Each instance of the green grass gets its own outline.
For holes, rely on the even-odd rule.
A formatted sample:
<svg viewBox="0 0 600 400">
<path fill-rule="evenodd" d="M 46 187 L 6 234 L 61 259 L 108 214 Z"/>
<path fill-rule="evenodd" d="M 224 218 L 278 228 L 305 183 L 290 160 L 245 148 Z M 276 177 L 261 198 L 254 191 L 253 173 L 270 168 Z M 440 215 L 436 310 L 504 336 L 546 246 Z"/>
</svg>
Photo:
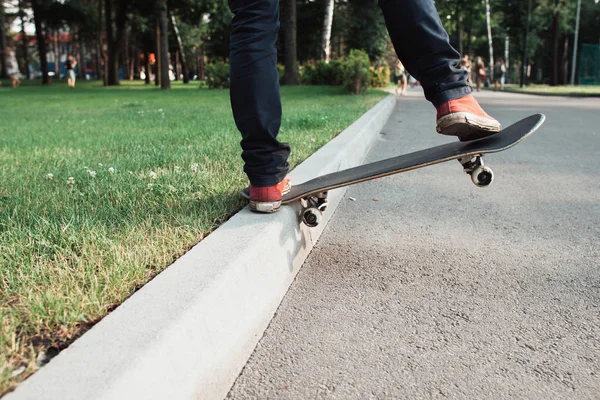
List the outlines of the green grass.
<svg viewBox="0 0 600 400">
<path fill-rule="evenodd" d="M 242 167 L 239 131 L 235 128 L 230 108 L 228 91 L 200 89 L 193 83 L 186 87 L 177 83 L 169 93 L 129 81 L 120 87 L 104 89 L 98 83 L 80 82 L 74 91 L 59 82 L 49 87 L 27 84 L 18 89 L 8 88 L 5 81 L 0 94 L 0 266 L 0 395 L 37 369 L 36 356 L 49 347 L 63 348 L 243 206 L 239 193 L 247 183 Z M 382 91 L 370 91 L 366 96 L 346 96 L 339 87 L 290 87 L 282 89 L 284 113 L 280 138 L 292 145 L 291 165 L 295 165 L 326 143 L 387 94 Z"/>
<path fill-rule="evenodd" d="M 521 88 L 517 85 L 505 85 L 508 90 L 534 94 L 538 93 L 543 94 L 566 95 L 600 95 L 600 85 L 582 86 L 574 86 L 568 85 L 560 86 L 538 85 L 529 85 Z"/>
</svg>

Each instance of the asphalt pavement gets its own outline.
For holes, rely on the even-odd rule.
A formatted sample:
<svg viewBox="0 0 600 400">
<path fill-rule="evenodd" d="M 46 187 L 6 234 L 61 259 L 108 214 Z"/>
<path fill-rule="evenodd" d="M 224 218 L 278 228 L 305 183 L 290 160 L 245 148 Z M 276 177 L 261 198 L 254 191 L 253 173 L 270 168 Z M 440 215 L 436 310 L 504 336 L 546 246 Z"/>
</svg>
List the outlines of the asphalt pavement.
<svg viewBox="0 0 600 400">
<path fill-rule="evenodd" d="M 284 299 L 270 325 L 229 394 L 229 399 L 334 399 L 458 398 L 599 399 L 600 391 L 600 100 L 483 92 L 477 95 L 485 109 L 505 126 L 538 111 L 547 115 L 546 123 L 535 134 L 511 150 L 483 157 L 496 174 L 493 184 L 487 189 L 476 188 L 455 161 L 352 186 Z M 416 88 L 400 101 L 366 161 L 374 161 L 426 148 L 453 140 L 435 133 L 434 111 Z"/>
</svg>

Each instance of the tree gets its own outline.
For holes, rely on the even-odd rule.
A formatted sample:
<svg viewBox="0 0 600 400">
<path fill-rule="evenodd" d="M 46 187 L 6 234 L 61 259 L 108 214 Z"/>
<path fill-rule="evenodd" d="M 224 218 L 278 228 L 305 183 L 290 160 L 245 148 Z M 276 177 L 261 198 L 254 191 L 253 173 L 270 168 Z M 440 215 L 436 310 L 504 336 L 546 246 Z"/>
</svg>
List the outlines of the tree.
<svg viewBox="0 0 600 400">
<path fill-rule="evenodd" d="M 330 62 L 330 42 L 332 26 L 333 19 L 334 5 L 335 4 L 334 0 L 326 0 L 325 17 L 324 19 L 322 45 L 321 58 L 326 62 Z"/>
<path fill-rule="evenodd" d="M 48 65 L 46 55 L 47 54 L 45 38 L 45 33 L 43 27 L 44 5 L 42 2 L 44 0 L 31 0 L 31 4 L 33 12 L 35 28 L 36 30 L 36 38 L 38 47 L 38 51 L 40 60 L 40 67 L 42 75 L 42 83 L 46 85 L 51 83 L 49 78 L 48 71 Z"/>
<path fill-rule="evenodd" d="M 170 89 L 169 66 L 168 25 L 166 0 L 157 0 L 157 23 L 160 45 L 159 43 L 158 61 L 160 64 L 160 86 L 162 90 Z"/>
<path fill-rule="evenodd" d="M 296 0 L 285 0 L 285 17 L 283 25 L 284 37 L 284 71 L 283 84 L 290 85 L 298 85 L 297 53 L 297 44 L 296 11 Z"/>
<path fill-rule="evenodd" d="M 30 65 L 29 56 L 28 41 L 27 34 L 25 28 L 25 16 L 23 0 L 19 0 L 18 4 L 19 10 L 19 15 L 21 22 L 21 36 L 23 56 L 25 61 L 25 66 L 26 76 L 28 80 L 31 79 L 31 74 L 29 66 Z"/>
<path fill-rule="evenodd" d="M 185 84 L 189 83 L 189 77 L 188 66 L 186 58 L 186 54 L 184 48 L 183 42 L 181 36 L 179 32 L 178 25 L 176 20 L 175 15 L 171 14 L 171 20 L 177 41 L 183 70 L 183 83 Z"/>
<path fill-rule="evenodd" d="M 490 1 L 489 0 L 485 0 L 486 8 L 486 18 L 487 32 L 489 47 L 489 64 L 491 72 L 492 76 L 493 74 L 494 59 L 493 54 L 493 42 L 492 38 L 491 19 Z"/>
<path fill-rule="evenodd" d="M 371 60 L 377 60 L 388 52 L 390 41 L 382 14 L 379 8 L 376 0 L 348 0 L 349 14 L 346 24 L 344 35 L 348 51 L 352 49 L 359 49 L 366 52 Z"/>
<path fill-rule="evenodd" d="M 7 65 L 6 52 L 5 17 L 4 8 L 2 0 L 0 0 L 0 53 L 1 51 L 0 58 L 0 78 L 7 78 Z"/>
</svg>

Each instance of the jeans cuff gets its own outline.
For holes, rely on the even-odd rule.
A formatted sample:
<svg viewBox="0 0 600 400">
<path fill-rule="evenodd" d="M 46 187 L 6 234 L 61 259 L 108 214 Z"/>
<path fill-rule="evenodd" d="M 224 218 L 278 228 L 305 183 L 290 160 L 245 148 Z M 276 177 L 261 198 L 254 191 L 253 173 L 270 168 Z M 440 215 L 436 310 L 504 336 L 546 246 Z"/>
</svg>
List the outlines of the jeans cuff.
<svg viewBox="0 0 600 400">
<path fill-rule="evenodd" d="M 456 88 L 450 89 L 443 92 L 438 93 L 435 97 L 432 102 L 436 108 L 443 104 L 455 99 L 461 98 L 471 93 L 472 93 L 472 89 L 470 85 L 465 85 L 467 86 L 463 86 Z"/>
</svg>

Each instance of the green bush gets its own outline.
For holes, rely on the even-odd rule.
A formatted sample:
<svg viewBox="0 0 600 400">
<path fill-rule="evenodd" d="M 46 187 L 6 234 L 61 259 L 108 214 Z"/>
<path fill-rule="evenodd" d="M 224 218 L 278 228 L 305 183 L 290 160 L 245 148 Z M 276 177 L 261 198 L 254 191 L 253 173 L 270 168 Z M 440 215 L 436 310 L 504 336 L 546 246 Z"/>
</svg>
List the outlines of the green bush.
<svg viewBox="0 0 600 400">
<path fill-rule="evenodd" d="M 351 50 L 349 55 L 345 62 L 343 80 L 343 85 L 353 94 L 361 94 L 367 91 L 369 83 L 369 69 L 370 65 L 368 56 L 363 50 Z"/>
<path fill-rule="evenodd" d="M 386 63 L 378 67 L 370 67 L 369 70 L 370 76 L 369 78 L 370 86 L 376 88 L 387 87 L 390 83 L 390 69 Z"/>
<path fill-rule="evenodd" d="M 312 85 L 315 80 L 315 67 L 309 64 L 304 65 L 306 66 L 300 67 L 299 74 L 299 79 L 301 84 L 306 85 Z"/>
<path fill-rule="evenodd" d="M 217 88 L 229 88 L 229 64 L 224 62 L 215 62 L 217 63 L 210 64 L 206 66 L 206 80 L 208 87 L 212 89 Z"/>
<path fill-rule="evenodd" d="M 338 59 L 339 60 L 334 60 L 329 63 L 331 69 L 330 76 L 330 85 L 334 85 L 339 86 L 343 85 L 344 79 L 344 65 L 345 65 L 343 61 Z"/>
</svg>

